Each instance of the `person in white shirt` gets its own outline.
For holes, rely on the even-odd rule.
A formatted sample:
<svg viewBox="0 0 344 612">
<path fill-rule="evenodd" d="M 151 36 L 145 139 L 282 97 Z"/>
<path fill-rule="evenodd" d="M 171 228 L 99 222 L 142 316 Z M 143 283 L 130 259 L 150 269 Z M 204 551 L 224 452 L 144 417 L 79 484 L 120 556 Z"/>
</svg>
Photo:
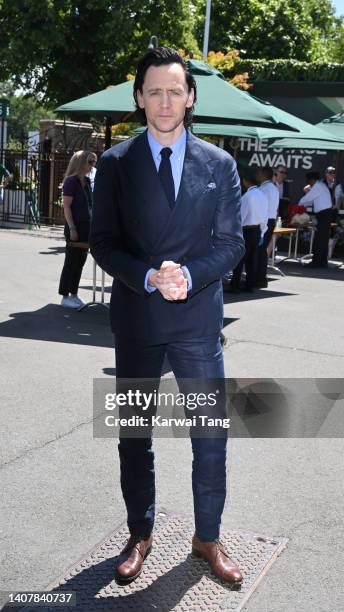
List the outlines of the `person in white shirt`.
<svg viewBox="0 0 344 612">
<path fill-rule="evenodd" d="M 315 234 L 314 245 L 314 251 L 312 260 L 309 265 L 313 267 L 327 267 L 328 263 L 328 247 L 331 223 L 333 214 L 332 209 L 332 200 L 330 191 L 323 181 L 321 181 L 319 172 L 308 172 L 306 176 L 308 183 L 308 187 L 304 196 L 300 199 L 299 204 L 304 205 L 309 212 L 314 212 L 317 220 L 317 230 Z"/>
<path fill-rule="evenodd" d="M 262 288 L 267 287 L 268 285 L 267 277 L 268 255 L 268 247 L 272 237 L 278 215 L 279 203 L 280 198 L 278 189 L 273 182 L 273 172 L 272 168 L 266 166 L 257 170 L 257 178 L 260 185 L 259 189 L 266 197 L 268 201 L 268 215 L 267 228 L 264 234 L 263 243 L 259 246 L 256 286 Z"/>
<path fill-rule="evenodd" d="M 246 280 L 243 290 L 250 292 L 254 291 L 257 269 L 259 243 L 267 230 L 268 206 L 268 200 L 258 187 L 255 173 L 249 168 L 244 171 L 242 180 L 244 188 L 247 190 L 241 199 L 241 214 L 246 253 L 234 270 L 231 281 L 229 291 L 237 293 L 242 289 L 240 284 L 243 267 L 245 264 Z"/>
<path fill-rule="evenodd" d="M 97 170 L 95 166 L 96 166 L 97 160 L 97 155 L 93 152 L 89 154 L 88 160 L 88 164 L 89 170 L 86 174 L 86 176 L 89 180 L 89 181 L 92 193 L 94 189 L 94 183 Z"/>
<path fill-rule="evenodd" d="M 329 190 L 331 195 L 332 203 L 334 206 L 335 199 L 336 177 L 336 171 L 335 167 L 331 166 L 330 166 L 326 168 L 323 181 L 326 186 L 327 186 Z"/>
</svg>

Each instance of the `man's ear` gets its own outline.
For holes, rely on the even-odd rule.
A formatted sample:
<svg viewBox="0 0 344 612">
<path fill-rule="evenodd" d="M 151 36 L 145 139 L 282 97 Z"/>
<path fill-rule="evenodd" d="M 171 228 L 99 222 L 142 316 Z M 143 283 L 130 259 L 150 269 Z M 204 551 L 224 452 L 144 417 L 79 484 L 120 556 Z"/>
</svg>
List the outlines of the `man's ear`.
<svg viewBox="0 0 344 612">
<path fill-rule="evenodd" d="M 136 94 L 138 106 L 142 109 L 144 109 L 144 105 L 143 96 L 139 89 L 136 93 Z"/>
<path fill-rule="evenodd" d="M 194 102 L 194 89 L 192 88 L 189 93 L 188 96 L 187 102 L 186 104 L 186 108 L 191 108 L 193 106 Z"/>
</svg>

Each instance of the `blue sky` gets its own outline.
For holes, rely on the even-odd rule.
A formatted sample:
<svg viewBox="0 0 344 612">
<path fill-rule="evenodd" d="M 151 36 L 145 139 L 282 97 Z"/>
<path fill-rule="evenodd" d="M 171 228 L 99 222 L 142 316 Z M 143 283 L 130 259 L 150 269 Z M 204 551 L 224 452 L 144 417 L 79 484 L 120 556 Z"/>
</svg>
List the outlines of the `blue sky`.
<svg viewBox="0 0 344 612">
<path fill-rule="evenodd" d="M 332 0 L 333 5 L 336 7 L 337 13 L 337 14 L 342 15 L 344 14 L 344 0 Z"/>
</svg>

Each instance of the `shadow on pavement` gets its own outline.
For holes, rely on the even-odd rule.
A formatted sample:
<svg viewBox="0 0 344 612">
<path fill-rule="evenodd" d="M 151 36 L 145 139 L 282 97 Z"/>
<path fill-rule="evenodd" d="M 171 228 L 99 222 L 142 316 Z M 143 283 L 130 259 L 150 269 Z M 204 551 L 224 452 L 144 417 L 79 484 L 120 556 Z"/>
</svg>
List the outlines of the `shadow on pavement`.
<svg viewBox="0 0 344 612">
<path fill-rule="evenodd" d="M 103 374 L 107 375 L 108 376 L 115 376 L 116 374 L 116 368 L 109 368 L 107 367 L 102 369 Z"/>
<path fill-rule="evenodd" d="M 0 337 L 16 338 L 75 344 L 87 346 L 98 346 L 108 348 L 114 348 L 114 339 L 110 328 L 109 313 L 101 307 L 94 305 L 80 312 L 66 309 L 54 304 L 49 304 L 36 311 L 11 313 L 8 321 L 0 323 Z M 110 376 L 116 376 L 116 368 L 104 368 L 103 373 Z M 162 375 L 169 373 L 171 369 L 166 358 L 163 367 Z"/>
<path fill-rule="evenodd" d="M 344 268 L 331 267 L 331 263 L 328 268 L 313 268 L 308 265 L 302 265 L 298 263 L 290 261 L 286 261 L 278 264 L 279 268 L 288 276 L 301 276 L 307 278 L 311 278 L 325 280 L 344 280 Z"/>
<path fill-rule="evenodd" d="M 0 336 L 7 337 L 76 344 L 94 346 L 113 347 L 113 336 L 110 330 L 108 312 L 100 306 L 92 306 L 80 312 L 62 308 L 60 305 L 49 304 L 36 311 L 11 313 L 8 321 L 0 323 Z"/>
<path fill-rule="evenodd" d="M 224 290 L 223 295 L 225 304 L 230 303 L 237 302 L 258 300 L 270 298 L 283 297 L 294 295 L 298 295 L 295 293 L 276 291 L 274 291 L 268 288 L 264 289 L 257 289 L 252 293 L 247 292 L 243 291 L 239 293 L 232 293 Z"/>
<path fill-rule="evenodd" d="M 58 255 L 65 252 L 65 246 L 56 246 L 52 247 L 48 247 L 49 250 L 47 251 L 40 251 L 39 254 L 46 255 Z"/>
<path fill-rule="evenodd" d="M 175 608 L 188 590 L 201 580 L 204 573 L 197 562 L 195 563 L 190 553 L 185 560 L 157 578 L 153 583 L 148 585 L 144 578 L 144 568 L 142 575 L 138 580 L 143 581 L 143 588 L 128 594 L 119 594 L 122 587 L 115 584 L 114 576 L 115 565 L 117 557 L 107 559 L 82 571 L 68 580 L 62 585 L 52 590 L 53 593 L 76 592 L 77 607 L 70 608 L 78 612 L 89 612 L 106 611 L 126 612 L 131 609 L 140 612 L 152 609 L 161 612 L 169 612 Z M 57 609 L 52 607 L 44 607 L 44 612 L 49 612 Z M 4 611 L 10 609 L 5 606 Z M 27 611 L 33 610 L 29 606 Z"/>
<path fill-rule="evenodd" d="M 239 317 L 235 318 L 224 317 L 223 320 L 223 329 L 229 325 L 239 320 Z"/>
</svg>

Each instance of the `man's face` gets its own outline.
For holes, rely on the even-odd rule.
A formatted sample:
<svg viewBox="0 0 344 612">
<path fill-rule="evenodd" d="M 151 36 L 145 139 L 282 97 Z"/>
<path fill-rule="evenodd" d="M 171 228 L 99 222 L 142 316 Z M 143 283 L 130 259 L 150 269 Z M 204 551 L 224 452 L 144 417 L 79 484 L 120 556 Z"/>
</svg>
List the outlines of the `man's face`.
<svg viewBox="0 0 344 612">
<path fill-rule="evenodd" d="M 188 91 L 184 70 L 180 64 L 173 63 L 168 65 L 156 66 L 150 66 L 145 75 L 142 93 L 137 90 L 137 99 L 139 107 L 145 110 L 148 127 L 152 130 L 158 133 L 167 133 L 175 131 L 178 127 L 183 125 L 186 108 L 192 107 L 194 99 L 194 90 Z"/>
<path fill-rule="evenodd" d="M 325 172 L 325 177 L 328 184 L 333 184 L 335 181 L 335 171 L 331 171 L 333 170 Z"/>
<path fill-rule="evenodd" d="M 281 184 L 286 178 L 287 172 L 287 168 L 283 167 L 278 167 L 275 173 L 276 178 L 278 182 L 279 183 Z"/>
</svg>

